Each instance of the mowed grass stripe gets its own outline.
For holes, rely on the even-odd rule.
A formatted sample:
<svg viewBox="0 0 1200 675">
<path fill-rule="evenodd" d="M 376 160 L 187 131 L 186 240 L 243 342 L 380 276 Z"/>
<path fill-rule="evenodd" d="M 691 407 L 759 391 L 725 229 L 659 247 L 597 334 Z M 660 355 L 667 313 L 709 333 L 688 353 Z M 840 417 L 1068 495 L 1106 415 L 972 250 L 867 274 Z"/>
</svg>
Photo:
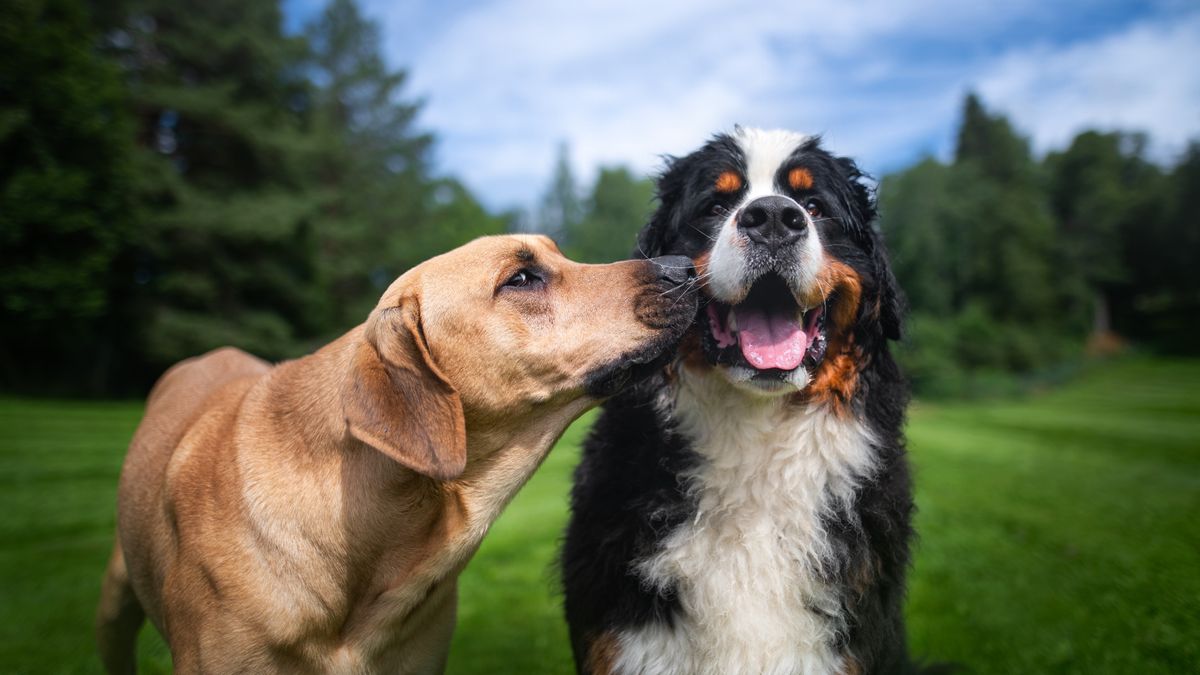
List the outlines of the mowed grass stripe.
<svg viewBox="0 0 1200 675">
<path fill-rule="evenodd" d="M 1200 532 L 1200 367 L 1195 363 L 1138 361 L 1099 367 L 1074 386 L 1017 404 L 920 407 L 908 431 L 918 480 L 920 544 L 910 592 L 909 619 L 916 652 L 968 664 L 976 673 L 1190 673 L 1200 658 Z"/>
<path fill-rule="evenodd" d="M 935 660 L 958 661 L 975 673 L 1188 673 L 1200 659 L 1200 380 L 1200 362 L 1132 359 L 1092 367 L 1073 384 L 1020 401 L 915 406 L 908 432 L 918 488 L 920 534 L 907 611 L 913 652 Z M 91 638 L 91 616 L 111 541 L 117 476 L 124 450 L 141 413 L 139 402 L 86 402 L 0 399 L 0 575 L 0 671 L 19 673 L 99 673 Z M 565 519 L 569 480 L 590 416 L 574 426 L 493 529 L 460 581 L 460 612 L 449 668 L 450 673 L 570 673 L 571 664 L 552 564 Z M 140 649 L 142 672 L 169 672 L 169 657 L 153 629 L 146 629 Z"/>
</svg>

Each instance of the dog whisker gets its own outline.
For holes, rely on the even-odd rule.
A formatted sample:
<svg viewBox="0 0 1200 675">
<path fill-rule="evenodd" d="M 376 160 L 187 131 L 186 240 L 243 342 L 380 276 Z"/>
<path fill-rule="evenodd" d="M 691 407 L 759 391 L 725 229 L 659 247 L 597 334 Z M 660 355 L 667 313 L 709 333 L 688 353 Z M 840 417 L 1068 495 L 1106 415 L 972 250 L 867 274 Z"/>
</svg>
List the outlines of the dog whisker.
<svg viewBox="0 0 1200 675">
<path fill-rule="evenodd" d="M 689 224 L 689 227 L 697 232 L 710 241 L 715 242 L 717 241 L 717 238 L 711 235 L 693 224 Z"/>
</svg>

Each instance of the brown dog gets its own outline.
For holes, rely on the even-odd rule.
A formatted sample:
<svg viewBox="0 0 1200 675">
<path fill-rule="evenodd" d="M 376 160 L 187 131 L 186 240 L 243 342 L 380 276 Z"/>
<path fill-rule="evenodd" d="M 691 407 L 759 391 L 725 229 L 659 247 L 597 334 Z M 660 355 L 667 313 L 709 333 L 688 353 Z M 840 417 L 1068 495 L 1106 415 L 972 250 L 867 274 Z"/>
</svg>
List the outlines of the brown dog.
<svg viewBox="0 0 1200 675">
<path fill-rule="evenodd" d="M 174 366 L 157 382 L 128 453 L 120 481 L 117 541 L 107 570 L 96 624 L 101 656 L 110 672 L 134 672 L 136 633 L 146 615 L 167 639 L 177 672 L 435 672 L 443 669 L 455 621 L 456 579 L 491 524 L 571 421 L 633 376 L 654 367 L 696 315 L 695 297 L 683 291 L 691 272 L 687 258 L 671 258 L 597 266 L 569 262 L 544 236 L 486 237 L 424 263 L 393 282 L 365 323 L 310 356 L 273 366 L 236 349 L 221 349 Z"/>
</svg>

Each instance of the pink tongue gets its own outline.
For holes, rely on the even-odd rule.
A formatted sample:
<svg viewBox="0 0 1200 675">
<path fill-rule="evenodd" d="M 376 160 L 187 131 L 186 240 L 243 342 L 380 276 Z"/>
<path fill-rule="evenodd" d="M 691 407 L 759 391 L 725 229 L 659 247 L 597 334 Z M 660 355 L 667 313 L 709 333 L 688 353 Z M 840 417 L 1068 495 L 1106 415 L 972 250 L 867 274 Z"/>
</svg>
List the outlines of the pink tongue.
<svg viewBox="0 0 1200 675">
<path fill-rule="evenodd" d="M 770 315 L 758 308 L 737 308 L 737 321 L 742 352 L 747 361 L 757 369 L 771 369 L 792 370 L 799 366 L 808 346 L 808 337 L 796 319 L 782 315 Z"/>
</svg>

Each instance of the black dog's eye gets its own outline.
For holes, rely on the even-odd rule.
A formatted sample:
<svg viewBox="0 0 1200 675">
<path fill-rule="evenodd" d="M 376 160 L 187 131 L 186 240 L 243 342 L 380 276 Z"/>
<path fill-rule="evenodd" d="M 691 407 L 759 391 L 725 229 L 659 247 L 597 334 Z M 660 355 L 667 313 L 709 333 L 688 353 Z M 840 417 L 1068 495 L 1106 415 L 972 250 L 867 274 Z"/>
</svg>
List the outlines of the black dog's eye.
<svg viewBox="0 0 1200 675">
<path fill-rule="evenodd" d="M 819 218 L 823 212 L 820 201 L 814 199 L 810 199 L 805 202 L 805 209 L 812 218 Z"/>
<path fill-rule="evenodd" d="M 522 269 L 517 272 L 504 283 L 504 287 L 527 288 L 541 284 L 543 280 L 539 275 L 527 269 Z"/>
</svg>

